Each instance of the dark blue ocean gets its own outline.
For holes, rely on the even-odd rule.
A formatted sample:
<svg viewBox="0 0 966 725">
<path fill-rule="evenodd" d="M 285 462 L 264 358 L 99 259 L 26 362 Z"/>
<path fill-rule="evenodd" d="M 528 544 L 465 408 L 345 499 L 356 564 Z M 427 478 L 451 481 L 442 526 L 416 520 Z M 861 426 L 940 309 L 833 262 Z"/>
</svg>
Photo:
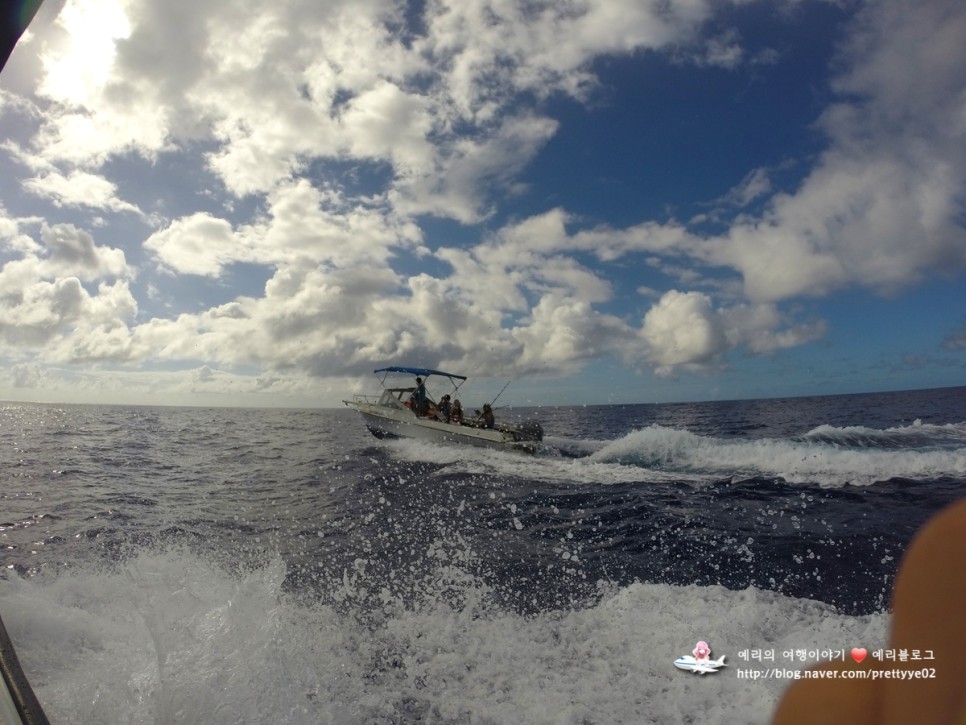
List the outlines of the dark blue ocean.
<svg viewBox="0 0 966 725">
<path fill-rule="evenodd" d="M 778 664 L 801 669 L 821 651 L 886 645 L 889 593 L 902 553 L 919 525 L 945 505 L 966 495 L 966 388 L 880 394 L 684 404 L 499 409 L 498 418 L 537 417 L 546 429 L 544 448 L 535 455 L 372 438 L 354 411 L 82 406 L 0 403 L 0 611 L 40 701 L 53 723 L 599 723 L 766 722 L 787 680 L 741 678 L 738 670 L 764 666 L 747 652 L 775 650 Z M 697 676 L 672 667 L 702 639 L 730 664 L 714 675 Z M 790 650 L 806 653 L 793 663 L 780 660 Z"/>
</svg>

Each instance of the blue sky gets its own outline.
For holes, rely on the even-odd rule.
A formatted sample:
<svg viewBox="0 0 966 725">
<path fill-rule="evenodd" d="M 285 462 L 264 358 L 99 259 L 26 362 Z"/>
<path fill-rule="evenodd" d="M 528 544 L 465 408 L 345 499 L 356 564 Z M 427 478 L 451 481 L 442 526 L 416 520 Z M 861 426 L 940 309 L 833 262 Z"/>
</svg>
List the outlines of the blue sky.
<svg viewBox="0 0 966 725">
<path fill-rule="evenodd" d="M 131 0 L 46 0 L 0 76 L 0 399 L 78 402 L 325 406 L 373 385 L 372 369 L 389 364 L 432 366 L 471 376 L 468 392 L 489 399 L 511 378 L 505 402 L 523 404 L 654 402 L 818 394 L 962 385 L 966 367 L 966 4 L 949 1 L 722 0 L 515 2 L 497 0 L 206 2 Z"/>
</svg>

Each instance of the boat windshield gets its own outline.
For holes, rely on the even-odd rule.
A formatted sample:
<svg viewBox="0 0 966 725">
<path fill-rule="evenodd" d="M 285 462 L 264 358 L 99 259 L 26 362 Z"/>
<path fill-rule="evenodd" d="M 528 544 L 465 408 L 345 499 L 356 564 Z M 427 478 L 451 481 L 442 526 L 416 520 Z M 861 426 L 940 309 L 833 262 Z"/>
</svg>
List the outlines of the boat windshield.
<svg viewBox="0 0 966 725">
<path fill-rule="evenodd" d="M 378 404 L 382 406 L 397 408 L 406 408 L 405 401 L 408 401 L 410 396 L 415 389 L 414 387 L 409 387 L 405 388 L 388 388 L 384 389 Z"/>
</svg>

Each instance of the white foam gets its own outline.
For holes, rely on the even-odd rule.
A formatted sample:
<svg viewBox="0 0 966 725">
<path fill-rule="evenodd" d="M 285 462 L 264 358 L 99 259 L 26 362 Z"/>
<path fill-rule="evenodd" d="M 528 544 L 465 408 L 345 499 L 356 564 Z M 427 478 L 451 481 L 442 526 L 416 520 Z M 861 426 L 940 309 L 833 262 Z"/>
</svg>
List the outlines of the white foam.
<svg viewBox="0 0 966 725">
<path fill-rule="evenodd" d="M 877 429 L 864 426 L 848 426 L 840 427 L 829 425 L 821 425 L 808 432 L 805 437 L 829 438 L 840 437 L 845 441 L 853 440 L 858 437 L 873 441 L 884 439 L 894 440 L 931 438 L 940 441 L 959 443 L 966 445 L 966 423 L 953 423 L 940 425 L 923 423 L 920 419 L 916 419 L 912 424 L 905 426 L 898 426 L 881 429 Z"/>
<path fill-rule="evenodd" d="M 517 452 L 432 443 L 408 439 L 400 439 L 389 443 L 394 455 L 401 460 L 432 463 L 444 465 L 443 473 L 485 476 L 499 475 L 552 483 L 599 484 L 607 485 L 639 482 L 645 479 L 652 482 L 679 480 L 679 476 L 673 471 L 664 471 L 654 468 L 643 470 L 638 466 L 628 466 L 619 461 L 600 460 L 593 456 L 581 458 L 570 458 L 557 455 L 530 455 Z M 607 448 L 607 442 L 598 442 L 597 448 Z"/>
<path fill-rule="evenodd" d="M 300 603 L 283 593 L 284 563 L 276 559 L 247 574 L 230 574 L 198 556 L 182 552 L 145 552 L 109 573 L 73 569 L 50 579 L 0 581 L 0 609 L 39 697 L 52 721 L 77 723 L 130 722 L 269 722 L 318 723 L 426 720 L 441 722 L 673 722 L 698 711 L 705 722 L 764 722 L 787 681 L 738 679 L 738 668 L 763 668 L 762 663 L 742 662 L 738 653 L 746 649 L 815 649 L 883 646 L 887 616 L 845 617 L 818 603 L 751 589 L 736 592 L 717 587 L 634 584 L 603 595 L 596 607 L 524 616 L 487 603 L 486 586 L 460 570 L 458 562 L 441 563 L 435 581 L 431 576 L 421 601 L 404 605 L 363 577 L 363 565 L 333 584 L 344 589 L 339 607 Z M 674 659 L 689 653 L 697 640 L 709 641 L 716 657 L 726 655 L 729 666 L 718 674 L 700 677 L 673 668 Z M 383 609 L 365 616 L 351 607 L 354 597 L 382 597 Z"/>
<path fill-rule="evenodd" d="M 743 440 L 699 436 L 690 432 L 654 425 L 647 428 L 634 431 L 602 448 L 590 457 L 593 461 L 629 463 L 662 470 L 738 477 L 777 476 L 791 483 L 817 483 L 824 486 L 865 485 L 895 477 L 918 478 L 966 475 L 966 447 L 938 449 L 894 449 L 843 446 L 820 441 L 770 438 Z"/>
</svg>

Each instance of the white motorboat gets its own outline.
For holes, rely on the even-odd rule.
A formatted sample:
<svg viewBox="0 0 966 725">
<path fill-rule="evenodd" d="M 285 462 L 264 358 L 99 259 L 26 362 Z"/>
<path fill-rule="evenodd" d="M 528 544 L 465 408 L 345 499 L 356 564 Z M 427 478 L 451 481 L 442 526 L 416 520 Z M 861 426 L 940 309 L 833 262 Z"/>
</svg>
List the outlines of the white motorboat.
<svg viewBox="0 0 966 725">
<path fill-rule="evenodd" d="M 433 376 L 448 379 L 454 390 L 447 396 L 456 402 L 459 388 L 467 378 L 465 376 L 424 368 L 392 366 L 375 370 L 376 375 L 382 374 L 381 383 L 383 389 L 380 395 L 355 395 L 351 401 L 343 400 L 344 404 L 360 413 L 371 433 L 378 438 L 405 437 L 437 442 L 466 444 L 534 452 L 543 438 L 542 427 L 538 421 L 528 420 L 515 423 L 495 422 L 492 428 L 484 427 L 484 423 L 475 416 L 464 417 L 461 421 L 448 421 L 445 415 L 435 413 L 438 403 L 426 392 L 429 414 L 417 414 L 418 401 L 413 401 L 414 393 L 418 394 L 416 385 L 392 387 L 385 384 L 391 373 L 408 374 L 426 380 Z"/>
</svg>

